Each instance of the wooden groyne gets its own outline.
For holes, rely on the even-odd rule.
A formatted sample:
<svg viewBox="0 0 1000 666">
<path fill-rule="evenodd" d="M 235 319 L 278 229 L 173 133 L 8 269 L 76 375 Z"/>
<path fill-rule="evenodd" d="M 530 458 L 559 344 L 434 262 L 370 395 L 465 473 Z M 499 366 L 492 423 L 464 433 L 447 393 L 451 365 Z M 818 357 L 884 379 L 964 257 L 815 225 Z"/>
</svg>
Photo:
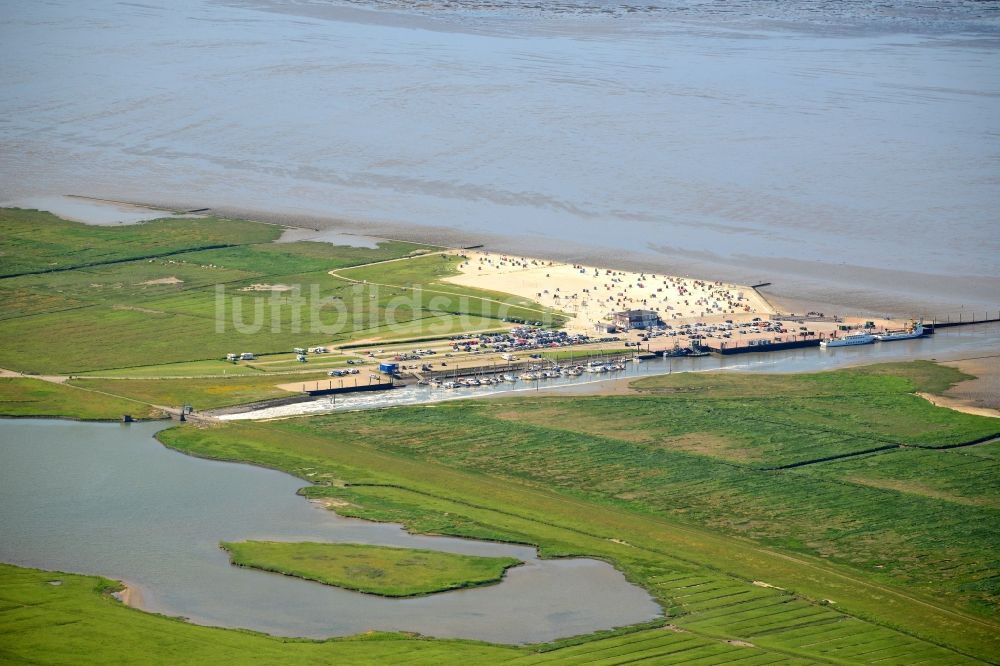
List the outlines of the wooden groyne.
<svg viewBox="0 0 1000 666">
<path fill-rule="evenodd" d="M 1000 310 L 994 310 L 992 311 L 980 311 L 960 312 L 942 317 L 938 317 L 932 318 L 931 322 L 923 324 L 927 333 L 933 333 L 935 329 L 987 323 L 995 323 L 1000 322 Z"/>
</svg>

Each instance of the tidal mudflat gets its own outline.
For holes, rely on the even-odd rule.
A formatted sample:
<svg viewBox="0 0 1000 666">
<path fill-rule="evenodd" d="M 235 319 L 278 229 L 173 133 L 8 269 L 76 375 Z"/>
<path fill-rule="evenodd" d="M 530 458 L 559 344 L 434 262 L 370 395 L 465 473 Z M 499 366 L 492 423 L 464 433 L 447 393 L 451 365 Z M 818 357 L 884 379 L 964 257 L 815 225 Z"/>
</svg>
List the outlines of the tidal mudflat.
<svg viewBox="0 0 1000 666">
<path fill-rule="evenodd" d="M 932 8 L 908 3 L 704 2 L 426 3 L 371 2 L 325 3 L 255 0 L 118 3 L 61 1 L 7 6 L 0 21 L 4 57 L 0 170 L 0 200 L 63 193 L 241 211 L 287 221 L 311 218 L 364 233 L 464 245 L 489 240 L 502 250 L 749 284 L 768 280 L 785 296 L 911 314 L 915 306 L 993 305 L 1000 285 L 995 166 L 1000 27 L 990 3 L 935 2 Z"/>
</svg>

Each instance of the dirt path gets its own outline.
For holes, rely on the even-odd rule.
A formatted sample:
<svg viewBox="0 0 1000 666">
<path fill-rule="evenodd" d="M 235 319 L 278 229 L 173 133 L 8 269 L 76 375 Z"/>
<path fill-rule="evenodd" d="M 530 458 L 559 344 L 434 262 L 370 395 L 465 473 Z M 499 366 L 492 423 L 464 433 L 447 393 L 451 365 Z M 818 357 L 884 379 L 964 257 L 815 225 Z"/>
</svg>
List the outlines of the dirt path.
<svg viewBox="0 0 1000 666">
<path fill-rule="evenodd" d="M 132 380 L 181 380 L 214 379 L 264 378 L 273 376 L 277 378 L 290 375 L 317 374 L 334 368 L 334 366 L 321 366 L 296 370 L 261 371 L 255 374 L 250 373 L 244 374 L 216 374 L 181 376 L 177 375 L 132 376 L 113 375 L 80 375 L 63 378 L 64 381 L 70 379 Z M 41 378 L 34 376 L 28 376 L 34 378 Z"/>
<path fill-rule="evenodd" d="M 179 417 L 181 413 L 181 408 L 153 404 L 127 396 L 117 394 L 105 391 L 83 387 L 67 383 L 71 376 L 43 375 L 28 375 L 5 369 L 0 368 L 0 377 L 7 378 L 20 378 L 37 380 L 64 385 L 68 388 L 107 396 L 151 407 L 172 417 Z M 215 417 L 209 415 L 189 414 L 186 418 L 199 421 L 218 421 Z"/>
<path fill-rule="evenodd" d="M 55 375 L 42 375 L 26 374 L 15 371 L 0 368 L 0 377 L 11 378 L 20 378 L 35 379 L 60 384 L 67 382 L 70 378 L 69 376 Z"/>
</svg>

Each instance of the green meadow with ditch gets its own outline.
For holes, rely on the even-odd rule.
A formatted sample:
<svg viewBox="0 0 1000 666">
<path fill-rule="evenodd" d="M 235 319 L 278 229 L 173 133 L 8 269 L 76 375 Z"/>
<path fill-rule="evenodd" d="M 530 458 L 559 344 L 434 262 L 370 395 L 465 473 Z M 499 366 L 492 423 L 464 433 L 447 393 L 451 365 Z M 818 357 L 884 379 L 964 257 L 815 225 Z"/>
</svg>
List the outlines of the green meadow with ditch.
<svg viewBox="0 0 1000 666">
<path fill-rule="evenodd" d="M 116 420 L 126 413 L 136 418 L 157 418 L 161 416 L 160 411 L 143 402 L 28 377 L 0 377 L 0 417 L 56 417 L 83 420 Z"/>
<path fill-rule="evenodd" d="M 381 242 L 376 249 L 336 246 L 317 242 L 273 243 L 281 228 L 260 223 L 209 218 L 169 219 L 122 227 L 93 227 L 38 212 L 4 208 L 0 212 L 0 296 L 6 304 L 0 318 L 0 367 L 31 373 L 71 374 L 220 359 L 228 353 L 251 351 L 259 355 L 292 351 L 293 347 L 448 334 L 498 326 L 503 316 L 535 319 L 542 316 L 538 305 L 515 297 L 501 304 L 504 296 L 455 286 L 446 294 L 401 287 L 383 287 L 333 276 L 330 271 L 369 264 L 374 276 L 393 266 L 406 266 L 408 278 L 427 285 L 438 279 L 437 264 L 450 264 L 452 258 L 419 257 L 431 250 L 427 246 L 395 241 Z"/>
<path fill-rule="evenodd" d="M 153 223 L 119 226 L 92 226 L 65 220 L 43 211 L 7 208 L 0 209 L 0 277 L 65 270 L 76 267 L 94 266 L 167 255 L 204 248 L 217 248 L 240 244 L 266 243 L 278 238 L 281 231 L 278 227 L 240 220 L 231 220 L 212 217 L 163 219 Z"/>
<path fill-rule="evenodd" d="M 997 478 L 996 443 L 952 449 L 948 446 L 1000 437 L 1000 421 L 936 408 L 912 392 L 929 389 L 933 381 L 961 379 L 957 371 L 927 363 L 807 375 L 757 377 L 726 374 L 686 374 L 648 378 L 635 383 L 637 394 L 580 398 L 522 398 L 442 404 L 431 409 L 401 409 L 291 421 L 282 428 L 359 439 L 395 453 L 479 473 L 498 473 L 593 501 L 703 525 L 767 545 L 845 563 L 882 581 L 903 583 L 934 595 L 944 595 L 973 612 L 995 610 L 1000 600 L 1000 582 L 995 577 L 1000 541 L 996 528 L 1000 501 L 989 479 Z"/>
<path fill-rule="evenodd" d="M 545 556 L 588 555 L 607 559 L 656 596 L 677 628 L 705 637 L 751 644 L 788 656 L 864 664 L 876 656 L 904 665 L 919 655 L 930 663 L 972 663 L 997 659 L 997 525 L 995 443 L 947 448 L 1000 434 L 998 420 L 936 408 L 912 393 L 942 387 L 964 378 L 958 371 L 926 362 L 794 376 L 680 375 L 639 380 L 632 395 L 457 402 L 275 422 L 167 430 L 159 435 L 166 444 L 194 454 L 276 467 L 320 483 L 305 489 L 308 496 L 335 498 L 339 514 L 404 523 L 413 531 L 535 543 Z M 913 483 L 913 455 L 937 456 L 938 464 L 922 468 L 920 483 Z M 977 475 L 962 471 L 972 455 L 984 469 Z M 887 419 L 866 407 L 877 396 Z M 873 440 L 888 449 L 866 454 Z"/>
<path fill-rule="evenodd" d="M 645 661 L 667 664 L 971 664 L 1000 662 L 1000 494 L 997 490 L 1000 420 L 936 408 L 916 393 L 941 393 L 968 376 L 936 363 L 916 362 L 801 375 L 685 374 L 644 378 L 611 395 L 523 397 L 460 401 L 260 423 L 184 424 L 159 433 L 162 443 L 188 454 L 273 467 L 309 481 L 301 494 L 322 500 L 345 516 L 403 523 L 410 531 L 535 544 L 543 557 L 588 556 L 607 560 L 652 594 L 666 611 L 663 620 L 542 645 L 512 647 L 380 633 L 326 641 L 280 639 L 249 632 L 202 627 L 128 608 L 109 596 L 116 584 L 103 579 L 0 565 L 0 662 L 107 663 L 154 656 L 164 662 L 208 663 L 252 659 L 260 663 L 495 663 L 612 664 Z M 210 408 L 287 395 L 274 384 L 327 378 L 327 368 L 346 367 L 347 356 L 335 353 L 298 363 L 289 353 L 293 347 L 399 339 L 504 327 L 504 318 L 559 321 L 560 315 L 523 299 L 447 284 L 461 258 L 420 245 L 388 241 L 371 250 L 307 242 L 274 244 L 280 229 L 259 223 L 216 219 L 164 220 L 126 227 L 89 227 L 33 211 L 0 210 L 0 367 L 45 375 L 74 375 L 65 384 L 29 377 L 0 377 L 0 415 L 100 419 L 157 416 L 156 405 Z M 246 564 L 341 584 L 357 578 L 329 553 L 304 555 L 286 545 L 244 553 Z M 314 296 L 323 302 L 313 325 L 332 327 L 341 311 L 350 314 L 337 332 L 296 333 L 295 298 Z M 454 562 L 440 564 L 438 582 L 470 583 L 469 571 Z M 363 565 L 382 583 L 397 564 L 379 556 Z M 259 354 L 254 362 L 226 363 L 226 352 Z M 227 331 L 217 332 L 217 312 L 223 313 Z M 427 583 L 405 574 L 394 583 Z"/>
<path fill-rule="evenodd" d="M 330 378 L 325 371 L 289 376 L 266 375 L 198 378 L 128 378 L 122 379 L 78 378 L 68 382 L 71 386 L 129 398 L 144 403 L 169 407 L 176 407 L 187 404 L 198 410 L 212 409 L 276 398 L 288 397 L 296 395 L 275 386 L 280 383 L 291 382 L 312 383 Z"/>
<path fill-rule="evenodd" d="M 141 612 L 119 603 L 109 595 L 120 587 L 117 583 L 100 577 L 41 571 L 0 564 L 0 661 L 11 663 L 73 664 L 144 663 L 217 664 L 227 662 L 283 665 L 328 663 L 345 664 L 395 663 L 434 666 L 456 662 L 473 666 L 506 663 L 521 665 L 590 663 L 603 664 L 629 663 L 644 658 L 659 664 L 711 664 L 732 662 L 749 665 L 797 666 L 814 662 L 779 652 L 732 644 L 693 633 L 651 628 L 604 632 L 584 638 L 522 648 L 484 644 L 472 641 L 429 639 L 401 633 L 372 632 L 353 637 L 321 641 L 272 637 L 247 631 L 200 627 L 177 619 Z"/>
<path fill-rule="evenodd" d="M 666 611 L 668 628 L 644 627 L 517 649 L 382 634 L 327 642 L 293 641 L 194 626 L 121 607 L 103 593 L 109 584 L 93 578 L 57 575 L 64 585 L 49 586 L 54 574 L 0 567 L 0 636 L 10 658 L 30 652 L 40 663 L 56 662 L 71 649 L 93 656 L 94 662 L 119 654 L 115 636 L 141 650 L 165 650 L 166 655 L 214 655 L 213 646 L 225 646 L 227 655 L 252 655 L 293 663 L 323 656 L 351 660 L 392 659 L 411 650 L 415 661 L 517 660 L 523 663 L 619 663 L 647 657 L 663 663 L 814 663 L 959 664 L 995 661 L 998 654 L 994 552 L 996 443 L 942 449 L 963 442 L 948 431 L 977 439 L 995 433 L 996 420 L 937 409 L 912 392 L 946 387 L 963 376 L 936 364 L 914 363 L 796 376 L 685 375 L 639 380 L 632 395 L 547 399 L 535 407 L 527 400 L 468 401 L 275 422 L 176 427 L 159 434 L 167 445 L 194 455 L 265 465 L 310 479 L 305 495 L 329 500 L 342 515 L 404 523 L 412 531 L 538 544 L 543 557 L 586 555 L 607 560 L 652 593 Z M 830 411 L 831 394 L 860 380 L 877 389 L 909 424 L 899 448 L 776 470 L 773 462 L 793 460 L 799 443 L 810 460 L 817 451 L 797 415 L 813 396 Z M 762 435 L 782 444 L 739 463 L 732 453 L 764 424 L 751 409 L 742 422 L 708 419 L 687 439 L 637 417 L 654 412 L 670 421 L 701 403 L 722 416 L 727 405 L 759 402 L 763 387 L 774 397 Z M 843 435 L 891 439 L 886 425 L 852 408 L 844 395 Z M 606 400 L 632 400 L 637 427 L 592 417 Z M 970 455 L 982 463 L 979 475 L 969 473 Z M 65 618 L 84 611 L 87 621 L 65 623 Z M 777 422 L 788 423 L 784 433 L 773 430 Z"/>
</svg>

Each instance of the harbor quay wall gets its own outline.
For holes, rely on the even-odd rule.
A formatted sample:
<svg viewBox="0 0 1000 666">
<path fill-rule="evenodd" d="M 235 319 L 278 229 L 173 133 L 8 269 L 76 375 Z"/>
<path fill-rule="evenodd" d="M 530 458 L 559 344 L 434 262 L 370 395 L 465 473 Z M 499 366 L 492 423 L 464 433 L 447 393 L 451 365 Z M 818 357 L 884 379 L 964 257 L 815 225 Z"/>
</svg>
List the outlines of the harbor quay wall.
<svg viewBox="0 0 1000 666">
<path fill-rule="evenodd" d="M 318 387 L 314 389 L 305 390 L 304 393 L 310 396 L 320 396 L 349 393 L 376 391 L 388 390 L 394 388 L 393 382 L 381 382 L 380 383 L 344 386 L 329 386 L 325 388 Z"/>
<path fill-rule="evenodd" d="M 724 347 L 707 347 L 711 351 L 723 355 L 729 355 L 756 352 L 766 352 L 809 347 L 818 347 L 820 343 L 819 338 L 777 342 L 767 342 L 755 345 L 731 343 Z"/>
</svg>

